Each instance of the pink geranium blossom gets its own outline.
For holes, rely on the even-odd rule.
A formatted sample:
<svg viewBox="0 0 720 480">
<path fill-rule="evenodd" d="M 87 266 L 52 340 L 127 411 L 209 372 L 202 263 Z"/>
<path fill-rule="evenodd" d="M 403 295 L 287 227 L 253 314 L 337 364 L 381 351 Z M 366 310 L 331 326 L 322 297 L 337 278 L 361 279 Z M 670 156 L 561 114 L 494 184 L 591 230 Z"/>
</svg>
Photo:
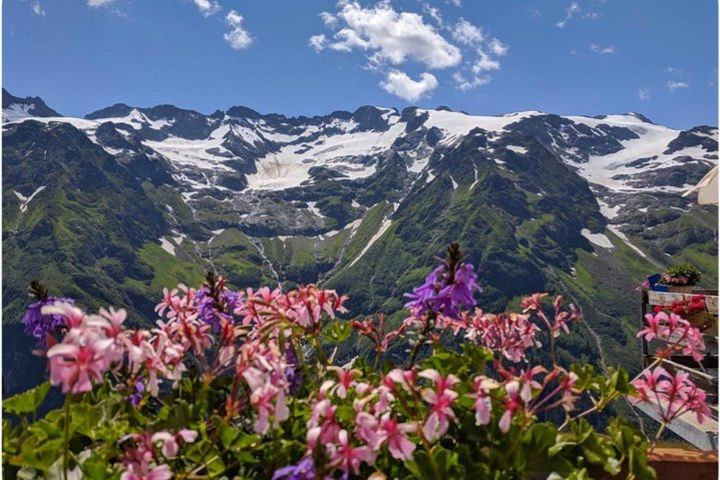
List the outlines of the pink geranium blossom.
<svg viewBox="0 0 720 480">
<path fill-rule="evenodd" d="M 702 360 L 705 348 L 700 330 L 692 325 L 686 320 L 674 313 L 668 314 L 662 311 L 654 314 L 650 313 L 645 316 L 645 327 L 638 332 L 637 336 L 649 341 L 656 339 L 660 340 L 663 345 L 655 350 L 656 356 L 666 358 L 678 351 L 682 351 L 683 354 L 692 356 L 697 361 Z"/>
<path fill-rule="evenodd" d="M 518 410 L 522 408 L 523 403 L 520 391 L 520 383 L 516 380 L 511 380 L 505 384 L 505 390 L 507 395 L 504 406 L 505 410 L 499 422 L 499 427 L 502 432 L 506 433 L 509 431 L 512 419 L 516 414 Z"/>
<path fill-rule="evenodd" d="M 53 346 L 48 350 L 47 355 L 49 361 L 51 384 L 61 386 L 63 393 L 76 394 L 91 391 L 93 382 L 102 384 L 104 372 L 110 368 L 112 339 L 108 339 L 96 332 L 88 329 L 79 330 L 75 332 L 71 331 L 65 338 L 63 342 Z"/>
<path fill-rule="evenodd" d="M 338 434 L 337 443 L 328 444 L 328 449 L 330 457 L 330 464 L 345 472 L 351 472 L 355 474 L 359 474 L 360 466 L 363 462 L 371 465 L 375 462 L 377 454 L 373 449 L 367 446 L 354 447 L 350 445 L 348 433 L 346 430 L 341 430 Z"/>
<path fill-rule="evenodd" d="M 354 369 L 346 369 L 341 367 L 331 366 L 327 370 L 333 372 L 338 376 L 338 383 L 332 386 L 329 390 L 330 393 L 337 395 L 340 399 L 345 399 L 350 388 L 352 388 L 355 384 L 354 378 L 361 374 L 360 370 Z"/>
<path fill-rule="evenodd" d="M 392 457 L 398 460 L 407 461 L 412 459 L 416 445 L 407 438 L 407 433 L 416 431 L 416 425 L 411 423 L 399 423 L 387 413 L 381 417 L 379 424 L 380 434 L 381 439 L 387 443 L 388 449 Z"/>
<path fill-rule="evenodd" d="M 475 413 L 476 425 L 486 425 L 490 422 L 491 406 L 490 392 L 494 389 L 498 388 L 499 384 L 494 380 L 484 376 L 477 376 L 473 382 L 474 392 L 467 396 L 475 399 L 474 407 Z"/>
<path fill-rule="evenodd" d="M 706 393 L 690 380 L 686 372 L 681 371 L 671 374 L 661 367 L 657 367 L 653 370 L 645 370 L 632 383 L 637 392 L 629 398 L 634 403 L 652 403 L 658 411 L 663 423 L 669 423 L 688 412 L 693 412 L 697 417 L 698 423 L 703 423 L 711 411 L 706 402 Z"/>
<path fill-rule="evenodd" d="M 456 418 L 452 406 L 458 395 L 457 391 L 451 390 L 453 386 L 459 383 L 459 379 L 454 375 L 442 376 L 436 371 L 432 369 L 427 369 L 419 373 L 419 377 L 430 379 L 436 387 L 434 389 L 426 388 L 422 390 L 422 397 L 431 407 L 431 411 L 424 423 L 423 430 L 423 434 L 428 441 L 434 441 L 443 436 L 448 430 L 450 421 Z"/>
</svg>

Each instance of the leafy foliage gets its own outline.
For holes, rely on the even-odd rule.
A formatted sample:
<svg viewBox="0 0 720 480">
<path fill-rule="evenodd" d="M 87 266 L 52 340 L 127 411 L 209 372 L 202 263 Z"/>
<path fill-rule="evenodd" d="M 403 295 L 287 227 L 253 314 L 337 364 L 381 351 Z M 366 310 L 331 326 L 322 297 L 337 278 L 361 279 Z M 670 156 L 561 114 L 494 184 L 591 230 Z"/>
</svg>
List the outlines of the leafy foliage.
<svg viewBox="0 0 720 480">
<path fill-rule="evenodd" d="M 3 421 L 3 463 L 8 472 L 26 478 L 36 475 L 78 475 L 87 478 L 261 478 L 286 479 L 351 477 L 396 478 L 590 478 L 602 474 L 654 479 L 654 471 L 647 464 L 648 441 L 619 418 L 599 431 L 586 419 L 626 395 L 641 402 L 649 373 L 632 381 L 621 367 L 599 372 L 585 363 L 563 368 L 556 359 L 557 341 L 581 316 L 558 296 L 549 307 L 540 293 L 521 300 L 522 313 L 489 314 L 473 306 L 477 280 L 456 246 L 450 248 L 448 257 L 409 298 L 410 315 L 393 329 L 384 317 L 348 322 L 334 317 L 345 310 L 346 298 L 311 285 L 285 293 L 275 290 L 232 292 L 223 278 L 210 273 L 201 288 L 166 291 L 156 310 L 162 320 L 154 330 L 125 328 L 125 310 L 103 310 L 92 316 L 61 299 L 42 307 L 40 315 L 59 315 L 66 320 L 64 332 L 48 326 L 47 351 L 51 382 L 6 400 L 3 409 L 17 418 Z M 374 345 L 374 365 L 360 358 L 341 366 L 333 364 L 338 347 L 358 334 Z M 50 390 L 50 383 L 61 387 L 66 403 L 41 418 L 31 418 Z M 396 342 L 411 346 L 413 355 L 394 365 L 386 355 Z M 641 335 L 669 335 L 653 316 Z M 536 350 L 543 344 L 549 345 L 551 363 L 543 366 Z M 674 320 L 687 339 L 696 334 L 685 320 Z M 688 382 L 668 376 L 653 387 L 661 390 L 674 381 Z M 457 337 L 453 349 L 442 345 L 443 336 Z"/>
</svg>

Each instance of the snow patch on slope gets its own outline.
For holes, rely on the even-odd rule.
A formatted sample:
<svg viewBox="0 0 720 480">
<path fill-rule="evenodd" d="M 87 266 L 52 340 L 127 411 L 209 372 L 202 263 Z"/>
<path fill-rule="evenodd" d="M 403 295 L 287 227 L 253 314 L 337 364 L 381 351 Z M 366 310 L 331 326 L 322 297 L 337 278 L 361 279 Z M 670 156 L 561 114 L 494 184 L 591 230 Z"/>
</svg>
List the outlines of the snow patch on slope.
<svg viewBox="0 0 720 480">
<path fill-rule="evenodd" d="M 479 128 L 493 132 L 500 132 L 505 129 L 508 125 L 529 117 L 540 114 L 540 112 L 531 111 L 525 112 L 521 112 L 500 116 L 474 116 L 459 112 L 440 110 L 417 110 L 420 112 L 430 115 L 424 125 L 429 128 L 436 127 L 443 131 L 446 135 L 440 143 L 450 144 L 462 138 L 475 128 Z"/>
<path fill-rule="evenodd" d="M 159 240 L 161 248 L 173 256 L 176 256 L 175 247 L 173 244 L 164 237 L 161 237 Z"/>
<path fill-rule="evenodd" d="M 14 190 L 13 191 L 17 198 L 22 202 L 20 206 L 20 211 L 24 213 L 28 210 L 28 206 L 35 196 L 46 188 L 46 186 L 39 186 L 30 196 L 26 197 L 18 191 Z"/>
<path fill-rule="evenodd" d="M 581 230 L 581 234 L 592 243 L 597 246 L 608 249 L 613 249 L 614 247 L 610 240 L 605 234 L 601 233 L 591 233 L 590 230 L 585 228 Z"/>
<path fill-rule="evenodd" d="M 640 249 L 629 241 L 628 237 L 621 231 L 620 231 L 618 227 L 609 224 L 608 229 L 610 231 L 620 238 L 625 244 L 636 252 L 644 258 L 648 258 L 646 254 Z"/>
<path fill-rule="evenodd" d="M 312 167 L 325 166 L 342 173 L 351 179 L 364 178 L 373 174 L 376 170 L 376 164 L 362 162 L 362 157 L 378 154 L 389 149 L 397 138 L 404 132 L 405 123 L 397 123 L 385 131 L 365 131 L 345 134 L 323 135 L 312 143 L 285 145 L 278 152 L 270 153 L 256 162 L 257 173 L 247 175 L 248 187 L 253 190 L 280 190 L 299 186 L 311 178 L 309 172 Z"/>
<path fill-rule="evenodd" d="M 25 118 L 33 116 L 28 111 L 35 106 L 32 104 L 27 104 L 15 103 L 6 108 L 3 108 L 2 114 L 2 118 L 3 122 L 10 122 Z"/>
<path fill-rule="evenodd" d="M 523 154 L 521 155 L 527 154 L 527 148 L 522 146 L 511 145 L 507 145 L 505 148 L 518 154 Z"/>
</svg>

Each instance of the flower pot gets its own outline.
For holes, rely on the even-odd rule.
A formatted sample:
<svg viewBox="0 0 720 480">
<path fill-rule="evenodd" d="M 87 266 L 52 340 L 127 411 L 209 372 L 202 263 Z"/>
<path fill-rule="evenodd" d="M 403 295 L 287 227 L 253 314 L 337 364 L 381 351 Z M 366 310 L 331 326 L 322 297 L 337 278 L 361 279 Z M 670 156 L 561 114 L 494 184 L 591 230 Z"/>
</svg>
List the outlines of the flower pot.
<svg viewBox="0 0 720 480">
<path fill-rule="evenodd" d="M 657 448 L 654 452 L 650 454 L 648 459 L 650 464 L 656 471 L 658 480 L 671 479 L 704 480 L 714 480 L 718 478 L 718 457 L 716 452 L 703 452 L 695 450 L 689 450 L 677 448 Z"/>
<path fill-rule="evenodd" d="M 658 448 L 648 455 L 648 464 L 655 469 L 658 480 L 673 480 L 677 479 L 690 480 L 716 480 L 718 476 L 718 456 L 716 452 L 704 452 L 695 450 L 676 448 Z M 627 477 L 627 473 L 624 468 L 620 475 L 612 477 L 597 466 L 589 469 L 592 478 L 605 480 L 618 479 L 623 479 Z"/>
<path fill-rule="evenodd" d="M 694 289 L 694 286 L 688 285 L 669 285 L 668 287 L 668 291 L 672 293 L 692 293 Z"/>
<path fill-rule="evenodd" d="M 712 315 L 708 315 L 708 324 L 706 328 L 703 333 L 709 336 L 718 337 L 718 320 L 717 316 Z"/>
<path fill-rule="evenodd" d="M 710 327 L 710 317 L 706 310 L 701 310 L 693 313 L 687 316 L 687 320 L 692 326 L 697 328 L 703 331 Z"/>
</svg>

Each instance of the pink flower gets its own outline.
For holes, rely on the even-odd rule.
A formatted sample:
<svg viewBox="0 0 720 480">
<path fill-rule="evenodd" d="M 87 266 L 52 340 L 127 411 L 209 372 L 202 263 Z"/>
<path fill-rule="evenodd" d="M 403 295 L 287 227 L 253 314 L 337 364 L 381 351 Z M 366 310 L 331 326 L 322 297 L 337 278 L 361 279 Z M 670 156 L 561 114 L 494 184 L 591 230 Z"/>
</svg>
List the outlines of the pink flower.
<svg viewBox="0 0 720 480">
<path fill-rule="evenodd" d="M 534 376 L 547 371 L 544 367 L 538 365 L 533 367 L 528 367 L 523 370 L 519 378 L 521 385 L 520 396 L 524 403 L 528 403 L 532 398 L 532 389 L 541 389 L 542 385 L 538 381 L 534 380 Z"/>
<path fill-rule="evenodd" d="M 395 398 L 392 392 L 392 389 L 386 385 L 383 380 L 383 383 L 374 390 L 375 396 L 376 394 L 378 400 L 376 404 L 372 407 L 373 412 L 377 415 L 390 411 L 390 404 Z"/>
<path fill-rule="evenodd" d="M 161 451 L 166 458 L 174 458 L 178 453 L 180 444 L 184 442 L 186 443 L 190 443 L 194 442 L 198 435 L 195 431 L 183 429 L 176 434 L 172 434 L 166 431 L 158 432 L 152 435 L 152 443 L 162 443 Z"/>
<path fill-rule="evenodd" d="M 168 480 L 173 477 L 172 473 L 167 465 L 158 464 L 158 460 L 155 453 L 153 436 L 148 432 L 138 434 L 132 434 L 120 439 L 121 443 L 130 438 L 135 444 L 126 450 L 123 456 L 121 467 L 122 469 L 121 480 Z"/>
<path fill-rule="evenodd" d="M 366 412 L 359 412 L 356 417 L 355 421 L 356 427 L 356 432 L 357 436 L 373 448 L 377 448 L 378 444 L 383 442 L 379 434 L 378 427 L 379 422 L 374 416 Z"/>
<path fill-rule="evenodd" d="M 62 392 L 73 394 L 82 393 L 92 390 L 92 382 L 103 383 L 103 374 L 110 366 L 110 360 L 109 355 L 113 340 L 102 337 L 92 331 L 70 331 L 62 343 L 52 346 L 46 354 L 49 360 L 51 383 L 55 385 L 62 385 Z"/>
<path fill-rule="evenodd" d="M 281 422 L 290 417 L 286 402 L 286 391 L 289 385 L 286 375 L 287 366 L 284 355 L 280 351 L 274 341 L 261 342 L 260 340 L 253 340 L 243 344 L 237 359 L 236 374 L 242 377 L 247 383 L 250 394 L 250 402 L 257 411 L 257 418 L 255 424 L 255 432 L 265 434 L 269 428 L 271 416 L 273 419 L 273 428 L 277 428 Z"/>
<path fill-rule="evenodd" d="M 531 295 L 526 297 L 521 300 L 520 304 L 523 309 L 523 313 L 527 313 L 531 311 L 536 311 L 542 309 L 542 300 L 549 294 L 545 293 L 535 293 Z"/>
<path fill-rule="evenodd" d="M 520 393 L 520 383 L 516 380 L 510 380 L 505 386 L 505 388 L 507 395 L 505 402 L 505 411 L 502 416 L 499 423 L 499 427 L 502 432 L 505 433 L 509 432 L 511 422 L 516 413 L 522 406 L 522 399 Z"/>
<path fill-rule="evenodd" d="M 404 390 L 409 391 L 414 389 L 417 379 L 417 372 L 414 370 L 404 370 L 397 368 L 390 371 L 385 377 L 386 383 L 389 387 L 394 389 L 394 384 L 400 384 Z"/>
<path fill-rule="evenodd" d="M 650 341 L 657 336 L 660 335 L 661 319 L 664 317 L 667 322 L 667 314 L 663 313 L 653 314 L 649 313 L 645 315 L 646 325 L 637 333 L 637 337 L 644 337 L 645 341 Z"/>
<path fill-rule="evenodd" d="M 668 372 L 661 367 L 657 367 L 653 370 L 644 370 L 641 375 L 631 382 L 636 390 L 636 394 L 629 397 L 632 403 L 638 403 L 642 401 L 650 401 L 651 393 L 657 391 L 659 382 L 663 378 L 669 376 Z"/>
<path fill-rule="evenodd" d="M 632 383 L 636 390 L 635 395 L 629 397 L 633 403 L 647 402 L 652 403 L 658 410 L 663 423 L 669 423 L 688 412 L 692 412 L 696 414 L 698 422 L 702 423 L 711 412 L 706 402 L 706 393 L 690 380 L 687 372 L 679 371 L 672 375 L 662 368 L 658 367 L 651 371 L 645 369 Z"/>
<path fill-rule="evenodd" d="M 318 442 L 324 445 L 335 441 L 340 430 L 340 427 L 335 418 L 336 407 L 332 405 L 328 399 L 322 399 L 313 405 L 311 417 L 307 423 L 308 432 L 307 437 L 308 445 L 310 450 L 314 450 Z"/>
<path fill-rule="evenodd" d="M 424 424 L 423 429 L 423 433 L 426 439 L 432 442 L 443 436 L 447 431 L 449 427 L 449 421 L 456 418 L 451 406 L 458 397 L 458 393 L 451 389 L 455 385 L 459 383 L 459 379 L 451 374 L 446 377 L 441 376 L 438 372 L 432 369 L 427 369 L 419 373 L 419 376 L 431 380 L 435 385 L 435 390 L 428 388 L 422 390 L 422 398 L 431 405 L 431 412 Z"/>
<path fill-rule="evenodd" d="M 664 345 L 655 351 L 656 356 L 667 358 L 674 353 L 680 350 L 686 355 L 690 355 L 697 361 L 701 361 L 703 357 L 703 353 L 705 349 L 705 345 L 699 330 L 691 325 L 688 321 L 673 313 L 668 314 L 662 311 L 654 314 L 647 314 L 645 317 L 646 323 L 645 327 L 638 332 L 637 337 L 643 337 L 646 341 L 650 341 L 656 338 Z"/>
<path fill-rule="evenodd" d="M 341 367 L 333 366 L 329 366 L 327 369 L 337 374 L 339 382 L 330 389 L 329 392 L 336 395 L 341 399 L 345 399 L 350 388 L 355 385 L 354 377 L 362 373 L 356 369 L 347 370 Z"/>
<path fill-rule="evenodd" d="M 101 317 L 107 320 L 107 325 L 105 328 L 105 333 L 108 337 L 113 338 L 117 337 L 124 329 L 123 324 L 126 319 L 126 313 L 125 309 L 116 310 L 110 306 L 109 311 L 103 308 L 101 308 L 99 312 Z"/>
<path fill-rule="evenodd" d="M 407 461 L 412 459 L 416 445 L 408 439 L 406 434 L 416 430 L 416 425 L 409 423 L 398 423 L 395 419 L 391 418 L 389 412 L 381 417 L 379 425 L 380 433 L 379 435 L 382 441 L 387 442 L 388 449 L 392 457 L 398 460 Z"/>
<path fill-rule="evenodd" d="M 474 404 L 476 425 L 486 425 L 490 422 L 491 406 L 490 391 L 499 387 L 498 383 L 494 380 L 484 376 L 479 376 L 474 379 L 474 393 L 468 394 L 468 397 L 476 399 Z"/>
<path fill-rule="evenodd" d="M 332 444 L 328 445 L 328 449 L 330 456 L 330 464 L 335 467 L 345 472 L 351 472 L 355 474 L 359 474 L 360 466 L 362 462 L 372 465 L 376 459 L 376 453 L 369 446 L 352 447 L 349 442 L 347 430 L 339 430 L 337 444 Z"/>
<path fill-rule="evenodd" d="M 142 469 L 138 469 L 135 465 L 131 465 L 120 475 L 120 480 L 169 480 L 174 476 L 167 465 L 152 466 L 148 466 Z"/>
<path fill-rule="evenodd" d="M 566 374 L 560 382 L 559 388 L 562 393 L 562 398 L 563 408 L 568 411 L 572 410 L 574 407 L 575 401 L 577 397 L 574 393 L 575 389 L 575 385 L 578 379 L 578 375 L 573 372 L 571 372 Z"/>
<path fill-rule="evenodd" d="M 513 362 L 518 362 L 525 358 L 525 351 L 532 346 L 540 347 L 540 343 L 536 337 L 539 330 L 537 326 L 529 320 L 529 316 L 512 313 L 498 315 L 486 314 L 478 308 L 475 315 L 469 321 L 465 337 L 471 341 L 503 356 Z"/>
</svg>

